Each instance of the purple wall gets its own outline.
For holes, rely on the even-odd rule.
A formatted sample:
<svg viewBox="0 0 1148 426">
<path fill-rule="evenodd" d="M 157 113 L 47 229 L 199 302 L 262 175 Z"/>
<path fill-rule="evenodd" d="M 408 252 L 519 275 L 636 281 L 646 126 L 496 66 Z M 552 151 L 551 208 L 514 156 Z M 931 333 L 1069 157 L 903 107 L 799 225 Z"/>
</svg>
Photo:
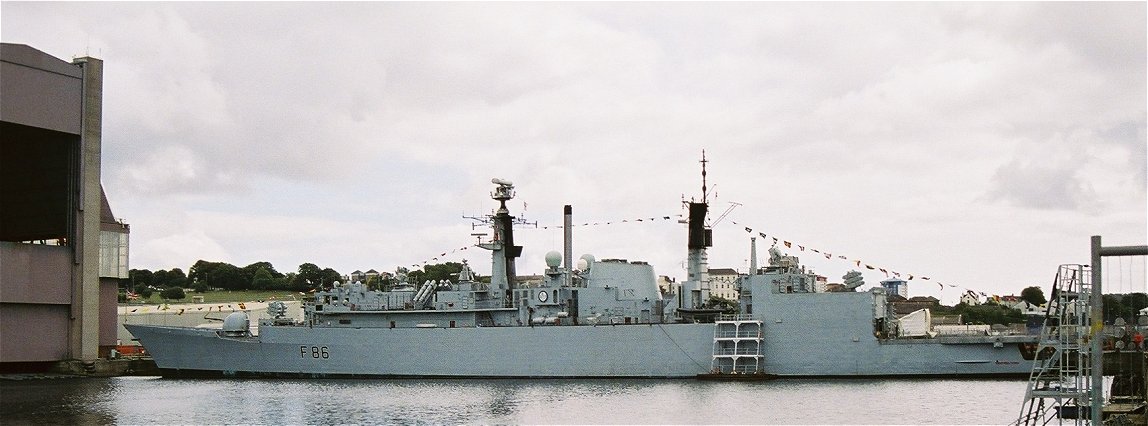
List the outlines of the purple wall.
<svg viewBox="0 0 1148 426">
<path fill-rule="evenodd" d="M 0 303 L 22 303 L 71 304 L 71 247 L 0 242 Z"/>
<path fill-rule="evenodd" d="M 0 106 L 0 119 L 9 122 L 74 134 L 81 134 L 82 92 L 82 80 L 83 72 L 81 68 L 50 56 L 26 45 L 4 43 L 0 48 L 0 90 L 6 99 Z"/>
<path fill-rule="evenodd" d="M 0 362 L 36 362 L 55 361 L 68 358 L 68 337 L 70 310 L 70 305 L 51 305 L 9 304 L 5 303 L 0 310 L 0 335 L 4 336 L 3 343 L 0 347 Z"/>
<path fill-rule="evenodd" d="M 100 347 L 113 346 L 117 344 L 118 296 L 118 279 L 110 278 L 100 278 L 100 287 L 99 342 Z"/>
</svg>

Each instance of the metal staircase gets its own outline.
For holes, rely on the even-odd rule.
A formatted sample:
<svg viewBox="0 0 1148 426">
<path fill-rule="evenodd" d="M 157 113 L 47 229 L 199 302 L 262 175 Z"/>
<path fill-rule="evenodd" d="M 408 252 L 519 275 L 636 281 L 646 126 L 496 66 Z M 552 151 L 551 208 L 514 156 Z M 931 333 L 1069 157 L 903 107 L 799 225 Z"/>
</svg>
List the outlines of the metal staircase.
<svg viewBox="0 0 1148 426">
<path fill-rule="evenodd" d="M 717 318 L 715 325 L 712 367 L 711 372 L 715 374 L 738 374 L 757 375 L 764 374 L 764 357 L 762 353 L 763 330 L 761 321 L 753 319 L 750 315 L 724 315 Z"/>
<path fill-rule="evenodd" d="M 1092 284 L 1090 267 L 1083 265 L 1062 265 L 1058 271 L 1038 345 L 1035 349 L 1035 357 L 1024 404 L 1015 425 L 1074 424 L 1089 424 L 1089 409 L 1094 398 L 1102 398 L 1102 395 L 1093 395 L 1091 368 L 1090 322 Z"/>
</svg>

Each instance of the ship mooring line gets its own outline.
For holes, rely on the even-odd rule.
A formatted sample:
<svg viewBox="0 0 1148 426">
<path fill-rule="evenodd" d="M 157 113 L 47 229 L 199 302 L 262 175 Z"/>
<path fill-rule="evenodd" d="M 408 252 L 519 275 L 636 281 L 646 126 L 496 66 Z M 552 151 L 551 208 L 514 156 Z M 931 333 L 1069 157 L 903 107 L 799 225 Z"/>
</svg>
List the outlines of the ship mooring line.
<svg viewBox="0 0 1148 426">
<path fill-rule="evenodd" d="M 671 337 L 662 326 L 662 324 L 656 324 L 659 328 L 676 347 L 701 370 L 705 370 L 705 367 L 695 360 Z"/>
</svg>

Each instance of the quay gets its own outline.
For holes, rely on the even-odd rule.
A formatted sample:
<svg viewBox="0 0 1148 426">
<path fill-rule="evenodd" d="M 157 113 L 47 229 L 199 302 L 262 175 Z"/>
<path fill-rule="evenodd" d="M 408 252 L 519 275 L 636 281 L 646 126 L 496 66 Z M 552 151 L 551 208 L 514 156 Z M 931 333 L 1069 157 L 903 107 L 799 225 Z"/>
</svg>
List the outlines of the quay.
<svg viewBox="0 0 1148 426">
<path fill-rule="evenodd" d="M 9 381 L 47 379 L 90 377 L 148 376 L 157 376 L 162 375 L 151 357 L 122 357 L 117 359 L 73 360 L 68 360 L 57 362 L 50 368 L 41 372 L 27 372 L 8 374 L 0 374 L 0 381 Z"/>
</svg>

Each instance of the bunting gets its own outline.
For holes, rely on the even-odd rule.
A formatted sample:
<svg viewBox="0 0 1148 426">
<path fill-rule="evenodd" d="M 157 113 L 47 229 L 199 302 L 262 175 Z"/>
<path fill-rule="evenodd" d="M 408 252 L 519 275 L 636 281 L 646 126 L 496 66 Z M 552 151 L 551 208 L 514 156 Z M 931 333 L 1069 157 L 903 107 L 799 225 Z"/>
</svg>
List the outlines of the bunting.
<svg viewBox="0 0 1148 426">
<path fill-rule="evenodd" d="M 440 258 L 444 258 L 448 255 L 467 250 L 470 246 L 464 246 L 449 251 L 445 251 L 436 256 L 431 258 L 427 260 L 423 260 L 421 263 L 417 263 L 411 264 L 411 268 L 420 268 L 434 261 L 440 260 Z"/>
<path fill-rule="evenodd" d="M 572 224 L 571 227 L 601 226 L 602 225 L 612 225 L 616 223 L 627 223 L 669 221 L 676 217 L 680 218 L 685 217 L 681 214 L 670 216 L 657 216 L 629 218 L 618 220 L 591 222 L 586 222 L 579 224 Z M 545 230 L 552 229 L 561 229 L 565 227 L 562 225 L 547 225 L 534 228 L 525 228 L 526 230 L 535 229 L 541 229 Z M 746 232 L 750 232 L 748 227 Z"/>
<path fill-rule="evenodd" d="M 809 250 L 823 255 L 828 259 L 835 259 L 849 261 L 856 267 L 860 269 L 863 265 L 866 269 L 879 271 L 883 273 L 888 277 L 891 276 L 899 278 L 903 275 L 900 272 L 885 268 L 863 263 L 860 259 L 851 259 L 844 255 L 834 255 L 828 252 L 818 249 L 810 247 Z M 787 248 L 791 248 L 796 243 L 786 240 L 782 240 L 775 236 L 771 236 L 764 232 L 756 232 L 762 238 L 772 238 L 774 244 L 782 243 Z M 909 282 L 916 279 L 933 281 L 930 277 L 911 274 L 904 274 Z M 964 288 L 954 284 L 937 283 L 942 292 L 947 286 L 951 288 Z M 742 225 L 747 233 L 754 233 L 753 228 Z M 802 245 L 797 245 L 798 249 L 802 251 L 806 251 L 806 246 Z M 974 290 L 965 288 L 969 292 L 977 293 Z M 981 292 L 982 296 L 988 297 L 985 293 Z M 730 222 L 737 224 L 737 222 L 731 220 Z"/>
</svg>

